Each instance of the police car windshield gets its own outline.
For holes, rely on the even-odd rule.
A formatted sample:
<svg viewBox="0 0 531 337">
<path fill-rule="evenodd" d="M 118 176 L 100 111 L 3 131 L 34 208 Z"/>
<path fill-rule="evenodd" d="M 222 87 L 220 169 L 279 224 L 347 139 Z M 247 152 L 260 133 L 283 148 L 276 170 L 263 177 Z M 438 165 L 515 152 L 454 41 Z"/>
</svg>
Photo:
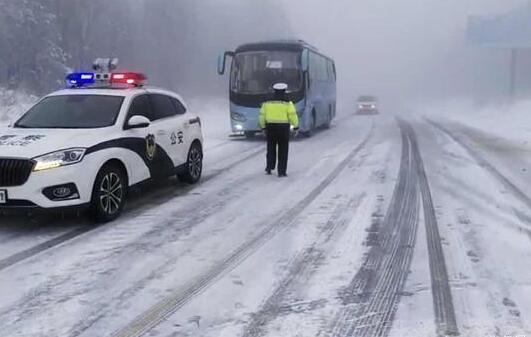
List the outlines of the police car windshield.
<svg viewBox="0 0 531 337">
<path fill-rule="evenodd" d="M 288 84 L 288 91 L 297 91 L 301 89 L 303 82 L 302 72 L 300 64 L 301 53 L 289 51 L 255 51 L 236 54 L 233 64 L 231 78 L 231 88 L 233 92 L 245 94 L 261 94 L 268 93 L 274 84 L 280 82 Z"/>
<path fill-rule="evenodd" d="M 120 96 L 98 95 L 62 95 L 60 96 L 51 96 L 44 99 L 34 106 L 17 121 L 14 126 L 18 128 L 64 128 L 68 129 L 87 128 L 100 128 L 114 125 L 125 97 Z"/>
</svg>

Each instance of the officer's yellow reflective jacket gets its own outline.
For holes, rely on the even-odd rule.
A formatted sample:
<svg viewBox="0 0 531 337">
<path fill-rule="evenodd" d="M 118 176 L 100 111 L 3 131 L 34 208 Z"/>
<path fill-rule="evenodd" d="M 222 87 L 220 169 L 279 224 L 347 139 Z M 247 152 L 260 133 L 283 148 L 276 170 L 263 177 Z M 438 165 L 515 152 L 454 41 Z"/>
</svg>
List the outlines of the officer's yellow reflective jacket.
<svg viewBox="0 0 531 337">
<path fill-rule="evenodd" d="M 273 124 L 288 123 L 296 128 L 299 126 L 299 122 L 295 106 L 293 102 L 275 101 L 269 101 L 262 104 L 259 117 L 259 125 L 261 129 L 265 128 L 267 123 Z"/>
</svg>

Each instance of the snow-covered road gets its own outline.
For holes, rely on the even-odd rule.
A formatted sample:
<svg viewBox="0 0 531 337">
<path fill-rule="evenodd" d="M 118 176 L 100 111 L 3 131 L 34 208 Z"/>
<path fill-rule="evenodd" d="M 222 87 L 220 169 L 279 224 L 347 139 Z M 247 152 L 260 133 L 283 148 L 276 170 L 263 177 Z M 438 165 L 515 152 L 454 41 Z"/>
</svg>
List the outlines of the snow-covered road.
<svg viewBox="0 0 531 337">
<path fill-rule="evenodd" d="M 212 126 L 205 153 L 205 177 L 199 186 L 189 187 L 170 180 L 135 192 L 122 219 L 96 228 L 81 217 L 2 217 L 0 228 L 0 337 L 81 336 L 93 337 L 173 336 L 405 336 L 418 337 L 456 335 L 471 337 L 500 336 L 531 336 L 531 181 L 526 181 L 524 173 L 531 168 L 522 147 L 454 122 L 419 119 L 401 120 L 390 116 L 343 116 L 328 130 L 292 143 L 288 180 L 264 175 L 264 142 L 227 139 Z"/>
</svg>

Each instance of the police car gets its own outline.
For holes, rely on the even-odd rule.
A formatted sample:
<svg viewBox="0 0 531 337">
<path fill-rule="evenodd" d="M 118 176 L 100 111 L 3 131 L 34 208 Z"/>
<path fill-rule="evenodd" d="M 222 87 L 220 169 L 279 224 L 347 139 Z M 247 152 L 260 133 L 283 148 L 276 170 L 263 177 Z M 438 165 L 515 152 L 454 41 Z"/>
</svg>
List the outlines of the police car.
<svg viewBox="0 0 531 337">
<path fill-rule="evenodd" d="M 200 118 L 189 111 L 180 96 L 169 91 L 144 86 L 146 77 L 140 73 L 118 72 L 103 74 L 84 72 L 71 74 L 66 78 L 70 88 L 53 93 L 43 98 L 8 128 L 0 129 L 0 208 L 37 208 L 48 209 L 89 206 L 97 222 L 108 222 L 118 217 L 123 209 L 129 187 L 151 179 L 165 177 L 176 174 L 181 180 L 192 184 L 199 181 L 202 174 L 203 142 Z"/>
</svg>

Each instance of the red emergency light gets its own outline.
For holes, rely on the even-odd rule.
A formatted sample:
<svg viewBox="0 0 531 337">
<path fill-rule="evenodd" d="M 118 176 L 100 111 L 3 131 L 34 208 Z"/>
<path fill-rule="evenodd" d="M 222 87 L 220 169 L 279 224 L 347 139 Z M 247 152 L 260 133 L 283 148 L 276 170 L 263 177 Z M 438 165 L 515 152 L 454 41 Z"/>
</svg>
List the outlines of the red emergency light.
<svg viewBox="0 0 531 337">
<path fill-rule="evenodd" d="M 135 72 L 116 72 L 111 74 L 110 80 L 110 84 L 121 84 L 135 86 L 139 86 L 144 85 L 147 78 L 144 74 Z"/>
</svg>

